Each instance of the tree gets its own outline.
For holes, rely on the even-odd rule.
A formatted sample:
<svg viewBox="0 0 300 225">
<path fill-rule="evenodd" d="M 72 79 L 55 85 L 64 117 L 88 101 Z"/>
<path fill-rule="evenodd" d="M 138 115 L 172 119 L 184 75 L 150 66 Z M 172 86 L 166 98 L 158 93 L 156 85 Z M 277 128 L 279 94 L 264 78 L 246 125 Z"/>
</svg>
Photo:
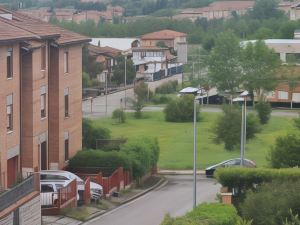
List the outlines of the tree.
<svg viewBox="0 0 300 225">
<path fill-rule="evenodd" d="M 125 79 L 125 61 L 124 56 L 121 56 L 117 58 L 117 66 L 116 64 L 113 68 L 113 72 L 112 81 L 117 83 L 118 85 L 123 84 L 125 83 L 124 81 Z M 131 59 L 127 59 L 126 62 L 126 79 L 126 84 L 132 84 L 136 76 L 136 73 L 135 68 Z"/>
<path fill-rule="evenodd" d="M 208 58 L 207 62 L 208 70 L 208 75 L 210 79 L 215 85 L 219 91 L 229 91 L 231 100 L 239 88 L 242 82 L 242 70 L 240 60 L 241 50 L 238 38 L 231 32 L 225 32 L 218 35 L 216 40 L 216 44 Z"/>
<path fill-rule="evenodd" d="M 270 118 L 272 110 L 270 103 L 266 102 L 262 100 L 258 100 L 260 101 L 256 104 L 255 109 L 257 112 L 261 124 L 267 124 Z"/>
<path fill-rule="evenodd" d="M 113 111 L 112 115 L 112 119 L 114 119 L 119 123 L 125 123 L 126 121 L 126 116 L 125 112 L 121 109 L 117 109 Z"/>
<path fill-rule="evenodd" d="M 273 146 L 269 154 L 268 159 L 269 160 L 272 167 L 277 168 L 296 167 L 300 166 L 300 139 L 299 135 L 293 134 L 289 134 L 283 137 L 277 137 L 276 142 L 274 148 Z"/>
<path fill-rule="evenodd" d="M 274 90 L 278 83 L 277 75 L 277 71 L 280 65 L 280 61 L 278 57 L 273 50 L 267 47 L 263 41 L 258 41 L 254 44 L 250 43 L 249 42 L 242 52 L 242 61 L 244 86 L 247 90 L 255 92 L 255 93 L 259 99 L 264 99 L 265 93 Z"/>
<path fill-rule="evenodd" d="M 229 105 L 223 107 L 223 114 L 217 120 L 213 128 L 215 136 L 215 140 L 217 143 L 224 142 L 225 146 L 225 149 L 230 151 L 235 149 L 240 143 L 241 133 L 241 111 L 239 107 L 235 105 Z M 247 140 L 254 138 L 256 133 L 260 132 L 260 128 L 259 123 L 256 117 L 252 114 L 248 114 L 247 117 L 246 124 L 247 128 L 246 137 Z"/>
<path fill-rule="evenodd" d="M 255 4 L 253 8 L 249 13 L 251 18 L 258 19 L 260 20 L 265 19 L 274 18 L 283 17 L 284 13 L 278 9 L 278 2 L 280 1 L 274 0 L 259 0 L 255 1 Z"/>
<path fill-rule="evenodd" d="M 134 99 L 130 99 L 132 105 L 132 109 L 135 110 L 135 117 L 137 118 L 141 118 L 141 112 L 145 105 L 146 100 L 147 102 L 149 90 L 148 89 L 148 84 L 147 84 L 144 82 L 140 82 L 134 87 L 134 91 L 135 97 Z"/>
<path fill-rule="evenodd" d="M 87 46 L 84 46 L 83 49 L 82 57 L 82 61 L 83 71 L 90 76 L 91 80 L 92 78 L 96 78 L 98 74 L 100 74 L 102 71 L 101 64 L 98 62 L 97 62 L 95 57 L 90 55 L 88 50 Z"/>
</svg>

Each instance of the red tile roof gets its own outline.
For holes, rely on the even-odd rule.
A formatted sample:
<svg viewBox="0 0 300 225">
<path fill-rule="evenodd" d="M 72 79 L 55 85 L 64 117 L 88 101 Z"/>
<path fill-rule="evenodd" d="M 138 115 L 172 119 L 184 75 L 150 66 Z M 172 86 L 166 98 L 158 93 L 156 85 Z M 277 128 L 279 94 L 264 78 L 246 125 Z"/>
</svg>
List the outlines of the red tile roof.
<svg viewBox="0 0 300 225">
<path fill-rule="evenodd" d="M 99 47 L 94 45 L 89 44 L 88 47 L 88 48 L 90 52 L 95 54 L 96 55 L 102 54 L 106 54 L 112 57 L 115 57 L 121 54 L 122 50 L 117 49 L 107 46 L 103 47 Z"/>
<path fill-rule="evenodd" d="M 6 19 L 0 17 L 1 24 L 0 25 L 0 32 L 2 31 L 2 27 L 6 24 L 15 29 L 22 30 L 28 34 L 28 33 L 37 39 L 55 39 L 58 45 L 64 45 L 78 43 L 89 42 L 90 40 L 89 38 L 84 36 L 64 29 L 53 25 L 28 16 L 21 13 L 15 12 L 11 12 L 4 9 L 0 8 L 0 13 L 12 13 L 12 20 Z M 17 39 L 19 35 L 15 35 Z M 22 37 L 20 34 L 20 39 Z M 8 33 L 7 27 L 6 30 Z"/>
<path fill-rule="evenodd" d="M 6 23 L 1 20 L 0 21 L 0 42 L 7 41 L 13 41 L 30 39 L 37 37 L 35 35 L 31 33 L 19 28 Z"/>
<path fill-rule="evenodd" d="M 184 33 L 171 30 L 166 29 L 164 30 L 158 31 L 150 33 L 145 34 L 141 36 L 141 40 L 156 40 L 156 39 L 160 40 L 164 40 L 175 39 L 177 37 L 184 37 L 187 35 Z"/>
</svg>

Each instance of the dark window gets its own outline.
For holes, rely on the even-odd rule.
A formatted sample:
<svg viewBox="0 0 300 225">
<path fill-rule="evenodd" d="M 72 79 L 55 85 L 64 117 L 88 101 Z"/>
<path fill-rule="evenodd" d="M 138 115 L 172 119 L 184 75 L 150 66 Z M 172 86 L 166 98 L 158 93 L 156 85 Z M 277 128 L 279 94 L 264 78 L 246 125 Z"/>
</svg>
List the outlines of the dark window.
<svg viewBox="0 0 300 225">
<path fill-rule="evenodd" d="M 41 187 L 41 193 L 45 193 L 54 192 L 54 189 L 52 184 L 42 184 Z"/>
<path fill-rule="evenodd" d="M 69 94 L 68 89 L 69 88 L 65 89 L 64 100 L 65 113 L 65 117 L 69 117 Z"/>
<path fill-rule="evenodd" d="M 7 51 L 7 78 L 12 78 L 13 76 L 13 49 L 11 48 L 10 47 Z"/>
<path fill-rule="evenodd" d="M 41 156 L 40 156 L 41 158 L 40 161 L 41 159 L 40 164 L 40 169 L 43 170 L 47 170 L 48 166 L 47 153 L 47 142 L 45 141 L 41 143 L 40 146 L 40 152 Z"/>
<path fill-rule="evenodd" d="M 8 95 L 10 96 L 7 96 L 6 108 L 7 116 L 7 130 L 8 132 L 13 130 L 13 99 L 12 101 L 13 95 Z"/>
<path fill-rule="evenodd" d="M 69 72 L 69 53 L 67 50 L 64 54 L 64 72 L 67 73 Z"/>
<path fill-rule="evenodd" d="M 64 148 L 65 147 L 64 151 L 65 149 L 65 161 L 69 160 L 69 138 L 65 139 L 65 143 L 64 146 L 65 144 Z"/>
<path fill-rule="evenodd" d="M 45 118 L 46 116 L 46 94 L 45 93 L 41 95 L 41 118 Z"/>
<path fill-rule="evenodd" d="M 41 47 L 41 70 L 46 70 L 46 46 L 42 46 L 44 47 Z"/>
</svg>

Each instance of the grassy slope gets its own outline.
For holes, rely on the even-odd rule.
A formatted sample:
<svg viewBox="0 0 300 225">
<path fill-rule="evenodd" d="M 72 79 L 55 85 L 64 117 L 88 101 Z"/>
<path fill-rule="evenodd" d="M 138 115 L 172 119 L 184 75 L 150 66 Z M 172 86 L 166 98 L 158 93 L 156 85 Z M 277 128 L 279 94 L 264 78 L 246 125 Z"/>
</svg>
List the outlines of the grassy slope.
<svg viewBox="0 0 300 225">
<path fill-rule="evenodd" d="M 193 123 L 170 123 L 164 121 L 164 116 L 162 112 L 149 112 L 144 114 L 146 118 L 138 120 L 132 118 L 132 114 L 127 116 L 127 122 L 124 124 L 115 124 L 113 120 L 109 119 L 101 119 L 96 121 L 95 125 L 109 128 L 112 132 L 112 137 L 133 137 L 137 135 L 158 137 L 161 149 L 159 164 L 159 168 L 170 169 L 191 169 L 193 157 Z M 239 157 L 239 150 L 231 152 L 224 151 L 223 144 L 213 144 L 211 128 L 219 113 L 202 113 L 203 120 L 197 124 L 197 155 L 198 168 L 204 168 L 209 165 L 234 157 Z M 283 135 L 294 129 L 291 118 L 276 117 L 272 117 L 270 123 L 264 127 L 262 132 L 254 139 L 249 141 L 246 146 L 246 157 L 255 161 L 258 166 L 267 166 L 266 157 L 271 145 L 274 143 L 276 137 Z"/>
</svg>

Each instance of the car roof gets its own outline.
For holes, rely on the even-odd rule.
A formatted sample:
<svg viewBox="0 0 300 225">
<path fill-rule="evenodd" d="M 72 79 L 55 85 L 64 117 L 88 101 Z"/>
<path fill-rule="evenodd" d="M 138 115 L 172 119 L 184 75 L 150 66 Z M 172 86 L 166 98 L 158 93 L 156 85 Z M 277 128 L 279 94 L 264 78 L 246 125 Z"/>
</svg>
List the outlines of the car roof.
<svg viewBox="0 0 300 225">
<path fill-rule="evenodd" d="M 42 170 L 41 169 L 40 174 L 45 175 L 45 174 L 58 175 L 64 175 L 71 176 L 79 180 L 83 180 L 80 177 L 73 173 L 68 171 L 60 170 Z"/>
<path fill-rule="evenodd" d="M 50 180 L 52 181 L 46 180 L 42 180 L 41 179 L 40 184 L 63 184 L 65 186 L 71 182 L 71 180 L 63 180 L 65 181 L 57 180 Z"/>
<path fill-rule="evenodd" d="M 231 161 L 238 160 L 239 160 L 240 162 L 241 158 L 231 158 L 233 159 L 229 159 L 216 164 L 210 166 L 205 169 L 209 169 L 220 166 L 221 165 Z M 246 161 L 251 163 L 255 165 L 256 164 L 252 161 L 248 159 L 244 158 L 244 161 Z"/>
</svg>

